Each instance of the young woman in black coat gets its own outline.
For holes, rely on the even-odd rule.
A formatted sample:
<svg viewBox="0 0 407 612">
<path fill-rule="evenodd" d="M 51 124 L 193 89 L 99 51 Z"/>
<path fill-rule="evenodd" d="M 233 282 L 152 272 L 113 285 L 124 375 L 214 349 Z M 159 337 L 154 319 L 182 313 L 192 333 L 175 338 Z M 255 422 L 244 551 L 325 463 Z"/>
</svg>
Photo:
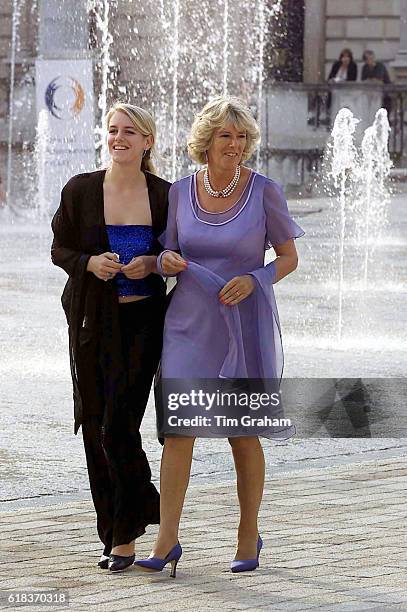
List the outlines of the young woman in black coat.
<svg viewBox="0 0 407 612">
<path fill-rule="evenodd" d="M 357 81 L 357 64 L 354 62 L 353 55 L 350 49 L 346 48 L 341 51 L 341 52 L 338 60 L 333 64 L 330 72 L 328 77 L 328 81 L 334 82 L 349 81 Z"/>
<path fill-rule="evenodd" d="M 167 216 L 169 183 L 155 175 L 151 158 L 155 136 L 155 126 L 151 115 L 143 109 L 129 104 L 116 104 L 107 115 L 109 152 L 112 161 L 108 169 L 74 176 L 62 190 L 61 202 L 52 222 L 54 237 L 51 253 L 53 263 L 64 269 L 69 277 L 62 296 L 62 303 L 68 320 L 70 360 L 74 394 L 75 433 L 82 428 L 90 485 L 97 516 L 97 529 L 105 548 L 98 567 L 120 572 L 134 562 L 135 539 L 143 534 L 147 525 L 159 523 L 159 495 L 151 480 L 150 466 L 142 447 L 140 426 L 145 410 L 153 377 L 160 359 L 166 299 L 165 283 L 156 270 L 156 256 L 162 250 L 156 238 L 165 230 Z"/>
</svg>

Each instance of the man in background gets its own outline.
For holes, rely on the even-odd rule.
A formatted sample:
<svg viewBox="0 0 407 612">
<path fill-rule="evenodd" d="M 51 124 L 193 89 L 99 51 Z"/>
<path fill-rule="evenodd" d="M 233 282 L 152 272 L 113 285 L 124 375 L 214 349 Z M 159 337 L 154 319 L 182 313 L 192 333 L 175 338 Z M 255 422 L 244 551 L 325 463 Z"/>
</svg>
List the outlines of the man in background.
<svg viewBox="0 0 407 612">
<path fill-rule="evenodd" d="M 379 81 L 385 84 L 390 84 L 391 82 L 386 66 L 381 62 L 377 62 L 374 52 L 370 50 L 366 50 L 364 53 L 362 58 L 365 63 L 362 68 L 361 81 L 370 80 Z"/>
<path fill-rule="evenodd" d="M 362 60 L 365 62 L 362 68 L 361 81 L 379 82 L 385 85 L 390 84 L 391 82 L 386 66 L 381 62 L 377 61 L 374 52 L 371 50 L 366 50 L 363 54 Z M 391 97 L 387 94 L 384 94 L 382 102 L 382 106 L 386 109 L 389 116 L 391 111 L 392 105 Z"/>
</svg>

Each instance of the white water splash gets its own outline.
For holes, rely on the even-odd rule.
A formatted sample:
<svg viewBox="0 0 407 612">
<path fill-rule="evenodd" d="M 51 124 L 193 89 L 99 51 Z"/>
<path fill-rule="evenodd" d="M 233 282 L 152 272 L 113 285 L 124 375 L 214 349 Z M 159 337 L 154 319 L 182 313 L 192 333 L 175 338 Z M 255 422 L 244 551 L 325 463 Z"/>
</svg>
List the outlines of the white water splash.
<svg viewBox="0 0 407 612">
<path fill-rule="evenodd" d="M 6 176 L 6 202 L 10 203 L 11 199 L 12 163 L 13 128 L 14 118 L 14 102 L 15 80 L 15 73 L 16 55 L 19 45 L 19 34 L 18 34 L 21 16 L 22 0 L 13 0 L 12 9 L 12 22 L 11 43 L 10 66 L 10 80 L 9 103 L 8 139 L 7 175 Z"/>
<path fill-rule="evenodd" d="M 259 41 L 258 74 L 258 85 L 257 108 L 257 122 L 261 134 L 262 122 L 263 90 L 264 74 L 264 58 L 265 36 L 265 28 L 266 16 L 265 11 L 266 9 L 265 4 L 265 0 L 258 0 L 258 8 L 259 34 Z M 259 172 L 261 164 L 260 147 L 259 145 L 256 155 L 256 171 Z"/>
<path fill-rule="evenodd" d="M 224 0 L 223 28 L 223 94 L 225 97 L 228 93 L 228 72 L 229 64 L 228 66 L 229 56 L 229 0 Z"/>
<path fill-rule="evenodd" d="M 347 201 L 347 189 L 349 178 L 352 178 L 352 173 L 357 165 L 357 151 L 354 142 L 355 129 L 358 122 L 349 109 L 343 108 L 338 113 L 335 120 L 332 132 L 332 164 L 331 173 L 336 187 L 339 188 L 340 220 L 339 270 L 338 291 L 338 339 L 340 340 L 342 336 L 343 318 L 342 319 L 343 301 L 344 265 L 344 254 L 345 232 Z"/>
<path fill-rule="evenodd" d="M 179 30 L 180 8 L 180 0 L 175 0 L 174 5 L 174 42 L 172 59 L 173 67 L 173 93 L 172 91 L 173 104 L 172 113 L 173 111 L 172 136 L 172 181 L 176 181 L 177 171 L 177 161 L 178 119 L 178 74 L 179 52 Z"/>
<path fill-rule="evenodd" d="M 50 140 L 49 117 L 47 110 L 43 109 L 39 113 L 36 130 L 35 149 L 35 154 L 37 177 L 37 193 L 36 210 L 38 218 L 43 219 L 47 218 L 49 214 L 49 203 L 47 183 L 47 164 L 52 154 L 50 150 Z"/>
<path fill-rule="evenodd" d="M 98 107 L 101 113 L 101 125 L 96 127 L 95 132 L 97 139 L 96 146 L 100 151 L 100 162 L 102 166 L 106 165 L 109 159 L 107 140 L 105 134 L 106 131 L 103 122 L 108 110 L 108 93 L 111 86 L 110 79 L 110 71 L 115 65 L 111 57 L 111 47 L 113 42 L 113 38 L 112 34 L 109 30 L 110 22 L 110 11 L 116 0 L 91 0 L 88 4 L 88 9 L 93 9 L 96 20 L 96 24 L 101 36 L 101 87 L 98 99 Z"/>
<path fill-rule="evenodd" d="M 365 186 L 361 195 L 361 205 L 364 210 L 360 216 L 364 231 L 364 258 L 363 275 L 364 287 L 367 288 L 369 263 L 373 257 L 376 242 L 380 240 L 382 231 L 387 224 L 387 214 L 390 197 L 387 182 L 392 164 L 388 150 L 388 144 L 390 129 L 386 110 L 382 108 L 377 111 L 373 125 L 365 130 L 361 146 L 361 159 L 359 172 L 361 184 Z"/>
</svg>

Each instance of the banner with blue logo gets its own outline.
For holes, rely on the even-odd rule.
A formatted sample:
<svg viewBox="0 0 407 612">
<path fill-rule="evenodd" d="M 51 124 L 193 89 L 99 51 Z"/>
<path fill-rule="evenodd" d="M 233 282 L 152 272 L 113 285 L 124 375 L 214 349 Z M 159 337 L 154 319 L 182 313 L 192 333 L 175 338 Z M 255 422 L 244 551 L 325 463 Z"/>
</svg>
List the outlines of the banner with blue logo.
<svg viewBox="0 0 407 612">
<path fill-rule="evenodd" d="M 87 59 L 73 60 L 37 60 L 36 67 L 37 134 L 36 143 L 40 195 L 47 201 L 51 212 L 58 206 L 60 190 L 70 177 L 78 173 L 95 170 L 94 111 L 92 61 Z"/>
</svg>

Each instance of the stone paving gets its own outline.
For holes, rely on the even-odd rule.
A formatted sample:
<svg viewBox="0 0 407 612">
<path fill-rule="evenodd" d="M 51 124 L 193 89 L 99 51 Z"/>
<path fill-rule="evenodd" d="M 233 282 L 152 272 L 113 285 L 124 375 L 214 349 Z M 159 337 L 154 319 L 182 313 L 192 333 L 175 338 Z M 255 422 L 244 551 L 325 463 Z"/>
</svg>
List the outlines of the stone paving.
<svg viewBox="0 0 407 612">
<path fill-rule="evenodd" d="M 134 568 L 121 574 L 111 574 L 96 567 L 101 547 L 96 534 L 94 512 L 90 501 L 65 502 L 59 505 L 0 512 L 2 570 L 0 574 L 0 591 L 65 591 L 69 593 L 69 606 L 24 605 L 23 610 L 122 610 L 145 609 L 168 611 L 197 610 L 264 610 L 287 611 L 317 610 L 323 612 L 377 610 L 407 610 L 406 570 L 407 566 L 407 459 L 395 458 L 327 468 L 304 470 L 278 475 L 267 482 L 260 523 L 265 545 L 259 570 L 235 576 L 229 572 L 229 561 L 233 557 L 238 513 L 234 484 L 193 485 L 189 489 L 180 537 L 184 550 L 175 580 L 170 578 L 168 570 L 152 575 L 141 574 Z M 147 556 L 157 528 L 152 526 L 138 544 L 138 557 Z M 15 604 L 7 605 L 4 592 L 0 608 L 17 609 Z"/>
<path fill-rule="evenodd" d="M 67 274 L 50 263 L 51 232 L 49 222 L 34 223 L 27 219 L 12 223 L 0 214 L 0 243 L 7 256 L 0 260 L 0 345 L 5 348 L 0 354 L 0 502 L 84 491 L 88 484 L 81 434 L 72 436 L 72 387 L 69 368 L 66 321 L 60 303 L 60 296 Z M 327 282 L 333 273 L 329 267 L 332 255 L 329 239 L 331 231 L 329 202 L 321 199 L 289 203 L 306 232 L 306 238 L 298 241 L 300 264 L 297 272 L 275 285 L 285 348 L 285 378 L 341 378 L 354 377 L 362 380 L 370 390 L 381 386 L 381 377 L 404 377 L 407 370 L 407 310 L 405 306 L 407 294 L 406 274 L 407 264 L 407 211 L 404 194 L 392 198 L 389 234 L 380 246 L 380 256 L 375 263 L 375 281 L 369 291 L 349 291 L 344 306 L 346 317 L 346 337 L 342 346 L 334 332 L 337 318 L 336 282 Z M 345 461 L 363 461 L 367 453 L 407 454 L 407 439 L 400 439 L 406 423 L 404 394 L 397 389 L 385 394 L 383 387 L 379 395 L 379 408 L 369 413 L 370 429 L 365 437 L 349 438 L 348 416 L 336 402 L 330 417 L 346 419 L 344 437 L 332 439 L 332 422 L 328 429 L 321 425 L 312 439 L 293 438 L 288 444 L 264 446 L 269 468 L 279 472 L 298 467 L 322 467 Z M 233 462 L 227 440 L 204 440 L 196 449 L 191 481 L 207 480 L 207 474 L 216 475 L 216 482 L 230 479 Z M 158 476 L 161 448 L 156 439 L 154 405 L 150 403 L 142 424 L 143 443 L 154 475 Z M 304 406 L 309 401 L 304 384 Z M 301 407 L 302 419 L 308 412 Z M 375 391 L 371 396 L 375 401 L 378 395 Z M 356 328 L 348 328 L 351 320 Z"/>
</svg>

